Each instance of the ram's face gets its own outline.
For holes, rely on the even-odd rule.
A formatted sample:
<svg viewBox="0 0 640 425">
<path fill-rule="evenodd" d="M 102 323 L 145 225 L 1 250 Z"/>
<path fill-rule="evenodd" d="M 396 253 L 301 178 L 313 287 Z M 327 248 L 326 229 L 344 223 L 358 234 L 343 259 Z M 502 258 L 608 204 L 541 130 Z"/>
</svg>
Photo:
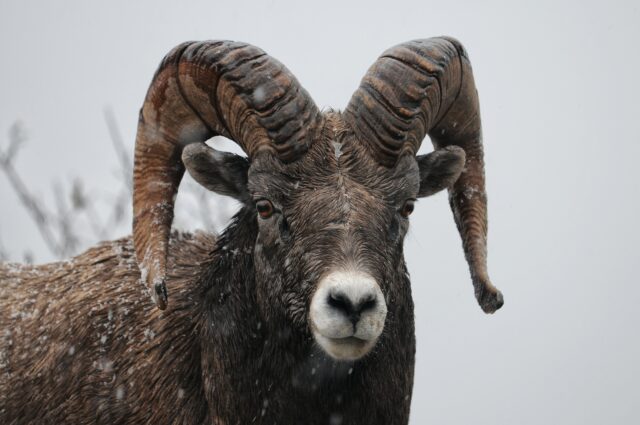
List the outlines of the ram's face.
<svg viewBox="0 0 640 425">
<path fill-rule="evenodd" d="M 254 211 L 258 229 L 254 250 L 258 302 L 267 321 L 272 325 L 285 326 L 301 334 L 311 334 L 319 346 L 337 360 L 355 360 L 367 354 L 375 345 L 384 328 L 387 315 L 400 289 L 394 286 L 404 283 L 403 241 L 409 227 L 409 218 L 417 198 L 433 193 L 451 184 L 460 175 L 465 155 L 460 149 L 437 151 L 421 157 L 402 155 L 392 168 L 377 163 L 354 137 L 346 131 L 336 134 L 329 130 L 297 161 L 285 163 L 266 150 L 250 160 L 214 151 L 203 145 L 190 146 L 183 157 L 190 172 L 198 181 L 214 191 L 234 196 Z"/>
<path fill-rule="evenodd" d="M 338 359 L 356 359 L 364 355 L 374 346 L 384 327 L 389 296 L 395 289 L 393 285 L 397 280 L 391 278 L 402 262 L 402 243 L 409 226 L 408 218 L 419 190 L 419 172 L 415 158 L 407 156 L 391 169 L 376 164 L 364 151 L 356 149 L 343 139 L 341 146 L 336 142 L 316 143 L 302 160 L 286 166 L 267 154 L 253 160 L 249 173 L 249 187 L 259 229 L 255 247 L 255 261 L 268 306 L 281 309 L 296 327 L 310 330 L 316 341 L 328 354 Z"/>
</svg>

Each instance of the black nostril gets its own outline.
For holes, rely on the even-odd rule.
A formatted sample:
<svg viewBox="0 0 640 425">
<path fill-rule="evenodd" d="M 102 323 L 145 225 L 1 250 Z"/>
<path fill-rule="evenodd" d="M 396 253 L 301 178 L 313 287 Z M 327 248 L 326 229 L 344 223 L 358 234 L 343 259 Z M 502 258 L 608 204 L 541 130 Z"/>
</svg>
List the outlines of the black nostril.
<svg viewBox="0 0 640 425">
<path fill-rule="evenodd" d="M 366 298 L 366 299 L 362 300 L 360 304 L 359 305 L 358 312 L 362 312 L 373 309 L 376 307 L 377 303 L 375 296 L 376 295 L 371 295 Z"/>
<path fill-rule="evenodd" d="M 377 304 L 376 298 L 374 294 L 369 295 L 354 305 L 347 295 L 341 292 L 330 292 L 328 299 L 328 304 L 332 307 L 340 311 L 346 315 L 353 324 L 355 326 L 360 319 L 361 314 L 366 311 L 374 309 Z"/>
<path fill-rule="evenodd" d="M 344 293 L 338 292 L 336 293 L 330 293 L 328 301 L 329 305 L 343 312 L 347 315 L 351 315 L 354 309 L 353 305 L 347 296 Z"/>
</svg>

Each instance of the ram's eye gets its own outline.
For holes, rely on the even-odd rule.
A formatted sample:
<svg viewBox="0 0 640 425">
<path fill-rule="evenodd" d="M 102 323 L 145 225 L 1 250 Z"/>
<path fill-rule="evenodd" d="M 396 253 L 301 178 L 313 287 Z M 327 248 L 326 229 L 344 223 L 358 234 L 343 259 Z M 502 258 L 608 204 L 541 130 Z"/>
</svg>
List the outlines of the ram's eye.
<svg viewBox="0 0 640 425">
<path fill-rule="evenodd" d="M 274 209 L 273 205 L 269 200 L 263 199 L 262 200 L 258 200 L 256 203 L 256 209 L 258 213 L 261 218 L 266 219 L 272 216 L 274 211 Z"/>
<path fill-rule="evenodd" d="M 415 200 L 413 199 L 410 199 L 406 200 L 399 212 L 402 216 L 406 218 L 407 217 L 413 212 L 414 208 Z"/>
</svg>

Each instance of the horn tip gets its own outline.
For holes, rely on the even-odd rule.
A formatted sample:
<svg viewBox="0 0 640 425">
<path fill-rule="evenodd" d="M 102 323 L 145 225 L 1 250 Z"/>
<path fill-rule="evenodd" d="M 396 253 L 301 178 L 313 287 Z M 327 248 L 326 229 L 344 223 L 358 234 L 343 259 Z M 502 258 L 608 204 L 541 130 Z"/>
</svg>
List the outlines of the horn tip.
<svg viewBox="0 0 640 425">
<path fill-rule="evenodd" d="M 150 290 L 151 297 L 154 303 L 160 310 L 164 310 L 167 308 L 168 300 L 168 295 L 164 278 L 157 280 L 153 283 L 153 287 Z"/>
<path fill-rule="evenodd" d="M 504 298 L 501 292 L 488 281 L 486 282 L 476 282 L 476 298 L 483 311 L 488 314 L 493 314 L 504 305 Z"/>
<path fill-rule="evenodd" d="M 167 288 L 163 281 L 154 285 L 154 289 L 152 298 L 156 305 L 161 311 L 167 308 L 167 303 L 168 299 L 167 292 Z"/>
</svg>

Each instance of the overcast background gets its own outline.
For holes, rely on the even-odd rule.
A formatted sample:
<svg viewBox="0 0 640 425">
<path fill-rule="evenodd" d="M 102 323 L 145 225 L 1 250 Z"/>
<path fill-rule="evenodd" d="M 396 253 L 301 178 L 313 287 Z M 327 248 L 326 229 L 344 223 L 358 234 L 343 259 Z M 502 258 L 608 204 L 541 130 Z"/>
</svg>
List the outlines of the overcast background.
<svg viewBox="0 0 640 425">
<path fill-rule="evenodd" d="M 233 39 L 253 43 L 285 63 L 322 107 L 344 108 L 370 63 L 386 48 L 410 39 L 449 34 L 461 40 L 469 52 L 478 88 L 483 118 L 489 207 L 489 269 L 493 281 L 505 294 L 505 306 L 493 316 L 484 315 L 476 303 L 460 243 L 444 193 L 421 201 L 412 217 L 411 232 L 406 241 L 406 257 L 412 277 L 417 327 L 417 360 L 411 424 L 640 424 L 640 287 L 637 277 L 640 236 L 638 228 L 640 174 L 638 170 L 640 102 L 640 11 L 638 2 L 545 1 L 463 2 L 443 1 L 387 2 L 219 1 L 68 1 L 64 2 L 0 1 L 0 147 L 7 147 L 7 129 L 18 119 L 23 122 L 29 138 L 15 164 L 29 186 L 48 203 L 53 180 L 67 184 L 78 175 L 89 192 L 105 194 L 118 185 L 117 164 L 102 110 L 112 108 L 129 149 L 133 148 L 138 112 L 154 70 L 165 53 L 184 40 Z M 53 260 L 4 176 L 0 174 L 0 242 L 15 261 L 29 248 L 39 262 Z"/>
</svg>

